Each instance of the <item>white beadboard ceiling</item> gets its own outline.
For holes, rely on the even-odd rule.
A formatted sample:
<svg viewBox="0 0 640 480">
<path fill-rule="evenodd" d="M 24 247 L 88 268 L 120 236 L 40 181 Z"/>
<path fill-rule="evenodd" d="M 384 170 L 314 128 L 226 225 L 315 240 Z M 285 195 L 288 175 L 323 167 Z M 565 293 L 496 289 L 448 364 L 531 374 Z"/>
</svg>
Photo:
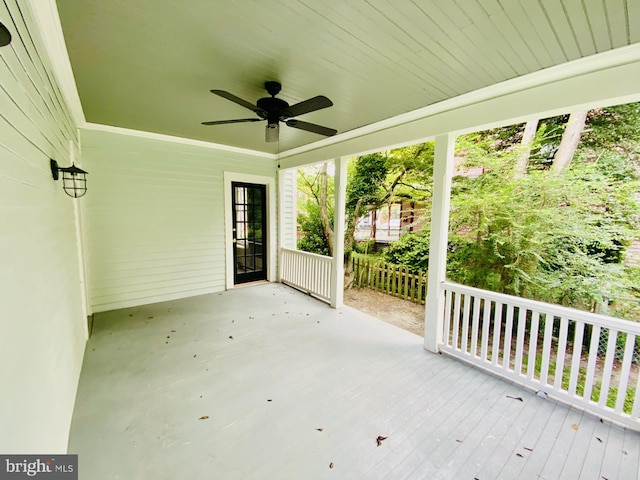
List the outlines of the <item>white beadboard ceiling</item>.
<svg viewBox="0 0 640 480">
<path fill-rule="evenodd" d="M 254 113 L 208 92 L 212 89 L 226 90 L 253 103 L 267 95 L 262 86 L 266 80 L 277 80 L 284 86 L 278 96 L 292 104 L 317 95 L 326 95 L 335 106 L 303 116 L 299 119 L 335 128 L 340 134 L 491 85 L 583 57 L 640 42 L 640 0 L 233 0 L 190 0 L 184 3 L 173 0 L 57 0 L 62 27 L 83 110 L 88 122 L 181 137 L 271 153 L 283 152 L 325 138 L 281 125 L 280 144 L 264 143 L 264 122 L 202 127 L 202 121 L 253 117 Z"/>
</svg>

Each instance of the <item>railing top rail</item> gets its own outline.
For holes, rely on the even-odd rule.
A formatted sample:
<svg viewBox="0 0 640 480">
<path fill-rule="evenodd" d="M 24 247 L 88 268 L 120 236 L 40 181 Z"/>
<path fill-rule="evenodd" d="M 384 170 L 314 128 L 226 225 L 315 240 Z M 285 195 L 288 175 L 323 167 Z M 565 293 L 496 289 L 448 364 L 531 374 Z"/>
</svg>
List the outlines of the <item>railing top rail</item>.
<svg viewBox="0 0 640 480">
<path fill-rule="evenodd" d="M 294 249 L 286 248 L 281 246 L 281 251 L 291 253 L 296 255 L 307 256 L 322 261 L 329 262 L 333 262 L 333 257 L 326 256 Z"/>
<path fill-rule="evenodd" d="M 525 308 L 537 312 L 549 314 L 560 317 L 613 329 L 618 331 L 631 333 L 636 335 L 640 335 L 640 323 L 576 309 L 548 303 L 485 290 L 474 287 L 470 287 L 452 282 L 446 281 L 441 283 L 442 287 L 446 290 L 450 290 L 459 293 L 468 294 L 509 305 Z"/>
</svg>

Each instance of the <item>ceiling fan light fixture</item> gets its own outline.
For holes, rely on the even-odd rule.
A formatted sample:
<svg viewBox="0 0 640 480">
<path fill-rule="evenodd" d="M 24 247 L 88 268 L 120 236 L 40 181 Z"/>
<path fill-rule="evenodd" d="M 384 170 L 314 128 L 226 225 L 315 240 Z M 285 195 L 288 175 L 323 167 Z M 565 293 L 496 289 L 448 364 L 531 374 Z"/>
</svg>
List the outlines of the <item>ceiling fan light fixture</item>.
<svg viewBox="0 0 640 480">
<path fill-rule="evenodd" d="M 292 118 L 332 106 L 331 100 L 324 96 L 320 95 L 314 97 L 292 105 L 281 99 L 274 96 L 280 92 L 281 84 L 274 81 L 265 82 L 265 88 L 271 96 L 258 99 L 255 105 L 226 91 L 213 89 L 212 93 L 254 112 L 260 118 L 247 118 L 201 122 L 205 125 L 219 125 L 260 121 L 267 120 L 265 138 L 268 143 L 279 142 L 279 123 L 283 122 L 290 127 L 325 136 L 334 136 L 338 130 Z"/>
<path fill-rule="evenodd" d="M 269 123 L 266 127 L 266 142 L 269 143 L 277 142 L 279 139 L 279 123 Z"/>
</svg>

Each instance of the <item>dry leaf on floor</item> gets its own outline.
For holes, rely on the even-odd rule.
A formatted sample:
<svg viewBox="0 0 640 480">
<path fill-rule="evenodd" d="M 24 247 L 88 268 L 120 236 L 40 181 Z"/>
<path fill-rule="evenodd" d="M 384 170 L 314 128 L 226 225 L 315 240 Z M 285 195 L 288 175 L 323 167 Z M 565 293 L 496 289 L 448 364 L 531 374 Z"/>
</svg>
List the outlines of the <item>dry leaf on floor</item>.
<svg viewBox="0 0 640 480">
<path fill-rule="evenodd" d="M 579 428 L 579 425 L 577 424 L 572 424 L 572 429 L 576 430 L 576 432 Z"/>
<path fill-rule="evenodd" d="M 601 444 L 603 442 L 602 439 L 598 438 L 600 437 L 595 437 Z"/>
<path fill-rule="evenodd" d="M 209 416 L 206 415 L 201 417 L 200 416 L 199 420 L 204 420 L 209 419 Z"/>
<path fill-rule="evenodd" d="M 330 469 L 333 469 L 334 468 L 334 464 L 332 463 L 330 463 L 329 466 Z"/>
<path fill-rule="evenodd" d="M 533 450 L 532 448 L 526 447 L 522 447 L 526 450 L 532 452 Z"/>
<path fill-rule="evenodd" d="M 388 438 L 383 436 L 378 436 L 376 440 L 377 444 L 378 447 L 382 445 L 382 441 L 386 440 Z"/>
<path fill-rule="evenodd" d="M 230 339 L 231 339 L 235 338 L 232 336 L 227 337 Z"/>
<path fill-rule="evenodd" d="M 521 458 L 523 458 L 523 455 L 519 453 L 516 453 L 516 457 L 517 456 Z"/>
<path fill-rule="evenodd" d="M 272 402 L 272 399 L 269 399 L 266 401 L 271 402 Z"/>
<path fill-rule="evenodd" d="M 323 430 L 323 428 L 316 428 L 317 431 L 322 432 Z"/>
<path fill-rule="evenodd" d="M 523 402 L 523 398 L 522 397 L 518 397 L 507 395 L 506 398 L 514 399 L 515 400 L 520 400 L 518 401 Z"/>
</svg>

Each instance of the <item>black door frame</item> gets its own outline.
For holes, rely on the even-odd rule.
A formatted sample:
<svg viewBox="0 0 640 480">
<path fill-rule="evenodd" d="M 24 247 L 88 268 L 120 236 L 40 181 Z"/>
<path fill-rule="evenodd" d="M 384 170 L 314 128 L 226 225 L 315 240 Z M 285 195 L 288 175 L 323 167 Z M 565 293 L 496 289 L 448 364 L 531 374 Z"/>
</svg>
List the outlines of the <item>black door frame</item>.
<svg viewBox="0 0 640 480">
<path fill-rule="evenodd" d="M 267 279 L 268 265 L 268 246 L 267 217 L 268 213 L 267 204 L 267 186 L 263 184 L 238 181 L 231 181 L 232 232 L 233 274 L 234 285 Z M 256 214 L 249 210 L 256 207 L 255 196 L 253 201 L 245 197 L 243 203 L 237 202 L 236 188 L 245 188 L 252 189 L 260 195 L 260 201 L 261 217 L 259 223 L 261 231 L 260 244 L 256 243 L 255 239 L 249 236 L 239 239 L 237 230 L 238 222 L 237 205 L 245 205 L 247 218 L 243 219 L 241 223 L 256 225 L 251 219 Z M 246 266 L 250 258 L 253 270 L 243 273 L 239 272 L 238 241 L 244 242 L 242 265 Z M 261 263 L 260 269 L 256 268 L 257 262 Z M 256 253 L 256 248 L 261 248 L 260 252 Z"/>
</svg>

